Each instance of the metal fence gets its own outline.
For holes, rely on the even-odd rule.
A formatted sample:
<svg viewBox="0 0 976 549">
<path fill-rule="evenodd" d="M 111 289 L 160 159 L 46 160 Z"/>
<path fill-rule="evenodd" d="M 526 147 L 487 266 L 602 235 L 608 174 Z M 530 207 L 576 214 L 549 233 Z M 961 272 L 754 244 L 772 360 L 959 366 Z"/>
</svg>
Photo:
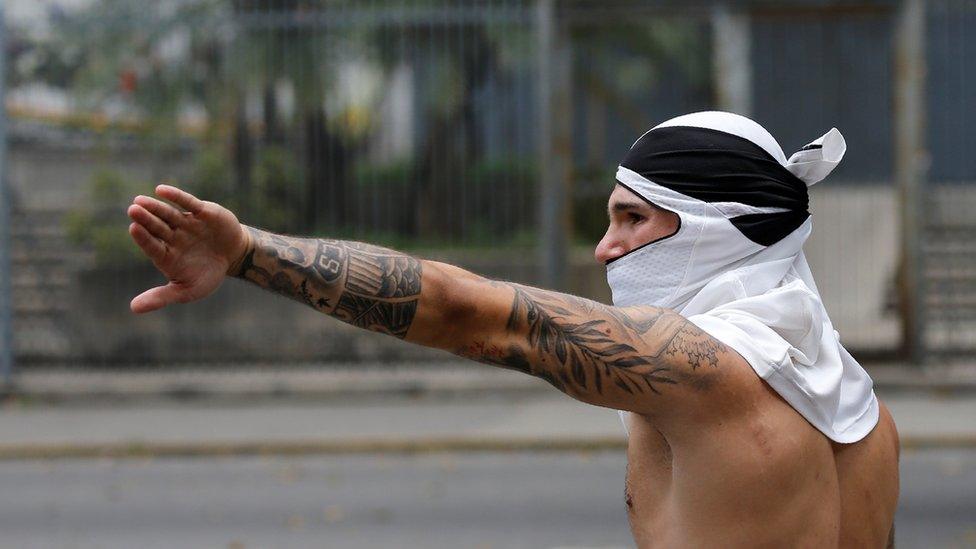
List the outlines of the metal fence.
<svg viewBox="0 0 976 549">
<path fill-rule="evenodd" d="M 128 240 L 124 207 L 133 194 L 149 192 L 156 181 L 176 180 L 204 197 L 230 206 L 244 222 L 283 232 L 357 238 L 452 261 L 488 275 L 555 287 L 607 301 L 603 270 L 589 253 L 605 228 L 605 202 L 613 183 L 613 166 L 634 139 L 658 121 L 686 112 L 719 107 L 753 116 L 777 136 L 788 154 L 835 125 L 846 134 L 850 151 L 841 168 L 811 193 L 816 227 L 807 253 L 844 343 L 861 354 L 894 358 L 967 357 L 976 349 L 976 277 L 970 208 L 976 164 L 968 146 L 976 140 L 967 74 L 976 21 L 970 1 L 823 3 L 700 3 L 544 0 L 421 1 L 213 0 L 38 2 L 7 1 L 3 56 L 6 67 L 6 192 L 0 212 L 0 258 L 10 262 L 0 278 L 0 325 L 13 326 L 4 346 L 23 365 L 124 363 L 431 359 L 435 356 L 371 334 L 360 334 L 268 295 L 231 283 L 206 302 L 138 318 L 128 312 L 128 299 L 159 280 Z"/>
</svg>

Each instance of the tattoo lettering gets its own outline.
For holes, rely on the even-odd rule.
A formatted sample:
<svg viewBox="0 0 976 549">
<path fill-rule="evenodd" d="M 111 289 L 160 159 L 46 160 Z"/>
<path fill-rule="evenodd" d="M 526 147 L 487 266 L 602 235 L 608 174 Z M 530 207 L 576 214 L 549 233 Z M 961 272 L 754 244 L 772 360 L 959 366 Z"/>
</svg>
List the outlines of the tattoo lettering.
<svg viewBox="0 0 976 549">
<path fill-rule="evenodd" d="M 316 251 L 315 264 L 315 269 L 323 282 L 327 284 L 334 284 L 340 277 L 345 258 L 344 248 L 327 242 L 319 241 Z"/>
<path fill-rule="evenodd" d="M 358 327 L 405 338 L 415 316 L 421 291 L 422 267 L 420 260 L 398 252 L 362 243 L 320 239 L 309 239 L 283 236 L 249 228 L 254 245 L 244 258 L 238 277 L 305 304 Z"/>
</svg>

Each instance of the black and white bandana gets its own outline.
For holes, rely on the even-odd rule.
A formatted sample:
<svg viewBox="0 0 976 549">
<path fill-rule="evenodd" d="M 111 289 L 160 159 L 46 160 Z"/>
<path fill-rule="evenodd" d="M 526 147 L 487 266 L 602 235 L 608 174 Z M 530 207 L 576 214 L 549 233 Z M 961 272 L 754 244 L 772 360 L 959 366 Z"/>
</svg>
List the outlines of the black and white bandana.
<svg viewBox="0 0 976 549">
<path fill-rule="evenodd" d="M 775 139 L 755 121 L 730 113 L 709 111 L 677 117 L 653 128 L 636 141 L 618 168 L 617 182 L 648 202 L 677 213 L 681 222 L 676 234 L 635 249 L 607 264 L 608 279 L 615 306 L 652 305 L 675 309 L 711 335 L 736 349 L 752 366 L 755 371 L 822 432 L 837 442 L 854 442 L 868 433 L 877 421 L 878 406 L 870 377 L 842 346 L 822 302 L 802 249 L 813 227 L 808 207 L 808 187 L 824 179 L 839 163 L 847 150 L 843 136 L 834 128 L 787 159 Z"/>
</svg>

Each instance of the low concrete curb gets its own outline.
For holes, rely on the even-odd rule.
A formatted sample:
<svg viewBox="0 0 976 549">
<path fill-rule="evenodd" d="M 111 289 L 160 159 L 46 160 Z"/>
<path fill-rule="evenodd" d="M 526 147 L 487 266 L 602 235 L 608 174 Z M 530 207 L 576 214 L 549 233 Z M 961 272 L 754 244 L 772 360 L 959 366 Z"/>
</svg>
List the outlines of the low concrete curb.
<svg viewBox="0 0 976 549">
<path fill-rule="evenodd" d="M 10 385 L 0 388 L 0 396 L 45 404 L 126 403 L 150 400 L 193 400 L 223 402 L 252 402 L 256 400 L 304 400 L 317 401 L 387 397 L 437 396 L 466 398 L 470 396 L 489 394 L 513 395 L 552 392 L 553 388 L 544 382 L 517 372 L 483 367 L 469 363 L 446 363 L 427 367 L 365 364 L 357 366 L 308 367 L 253 366 L 237 369 L 161 369 L 152 371 L 67 369 L 27 371 L 20 373 Z"/>
<path fill-rule="evenodd" d="M 902 449 L 909 450 L 946 449 L 952 448 L 959 449 L 976 449 L 976 434 L 965 434 L 961 435 L 937 435 L 927 436 L 923 435 L 907 436 L 900 437 L 900 444 Z"/>
<path fill-rule="evenodd" d="M 132 442 L 85 444 L 81 443 L 0 445 L 0 460 L 100 459 L 135 459 L 181 457 L 211 458 L 216 457 L 337 455 L 350 454 L 395 454 L 400 455 L 463 452 L 570 452 L 625 451 L 627 443 L 626 438 L 618 436 L 569 438 L 509 437 L 485 438 L 458 436 L 405 439 L 355 439 L 217 442 Z M 976 435 L 904 436 L 901 441 L 902 450 L 955 449 L 976 449 Z"/>
<path fill-rule="evenodd" d="M 161 367 L 150 371 L 121 368 L 117 370 L 95 369 L 37 369 L 20 372 L 12 384 L 0 388 L 0 396 L 45 404 L 126 403 L 150 400 L 204 400 L 226 402 L 252 402 L 258 399 L 283 399 L 320 401 L 397 396 L 402 397 L 428 396 L 458 398 L 489 394 L 514 395 L 553 392 L 552 387 L 542 381 L 516 372 L 451 361 L 427 366 L 388 364 L 304 366 L 252 365 L 231 369 Z M 867 367 L 878 393 L 901 393 L 976 394 L 976 365 L 919 368 L 908 365 L 890 365 L 871 365 Z"/>
<path fill-rule="evenodd" d="M 622 450 L 626 448 L 626 439 L 618 436 L 570 438 L 506 437 L 481 438 L 458 436 L 406 439 L 348 439 L 275 441 L 207 442 L 146 442 L 86 444 L 82 443 L 48 444 L 0 445 L 0 460 L 104 458 L 219 457 L 272 455 L 284 456 L 358 454 L 422 454 L 452 452 L 545 452 Z"/>
</svg>

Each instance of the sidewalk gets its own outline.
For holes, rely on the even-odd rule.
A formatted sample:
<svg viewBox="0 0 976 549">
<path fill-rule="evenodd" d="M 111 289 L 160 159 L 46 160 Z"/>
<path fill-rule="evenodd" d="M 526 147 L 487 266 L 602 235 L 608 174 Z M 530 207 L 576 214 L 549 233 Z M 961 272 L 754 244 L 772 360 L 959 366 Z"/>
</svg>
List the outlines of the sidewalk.
<svg viewBox="0 0 976 549">
<path fill-rule="evenodd" d="M 213 404 L 163 401 L 133 405 L 38 406 L 10 401 L 0 413 L 0 459 L 89 457 L 194 456 L 392 452 L 623 449 L 626 437 L 615 411 L 584 405 L 555 392 L 472 398 L 416 398 L 392 396 L 318 402 L 280 400 Z M 976 448 L 976 394 L 942 397 L 933 394 L 879 393 L 896 418 L 904 448 L 953 447 Z"/>
<path fill-rule="evenodd" d="M 359 364 L 299 365 L 253 364 L 237 366 L 180 366 L 145 368 L 123 366 L 111 369 L 79 368 L 26 368 L 17 374 L 10 395 L 34 402 L 63 403 L 144 402 L 148 399 L 205 399 L 209 401 L 252 401 L 256 399 L 322 400 L 351 399 L 397 395 L 443 395 L 460 396 L 468 394 L 501 393 L 505 394 L 547 392 L 553 390 L 547 383 L 518 372 L 478 365 L 472 362 L 453 361 L 433 364 Z"/>
<path fill-rule="evenodd" d="M 255 364 L 236 366 L 225 366 L 119 367 L 110 369 L 76 368 L 26 368 L 18 374 L 7 394 L 33 402 L 54 403 L 144 402 L 148 399 L 205 399 L 209 401 L 240 401 L 251 402 L 255 399 L 323 400 L 350 399 L 396 395 L 447 395 L 455 397 L 500 393 L 505 395 L 548 393 L 555 390 L 544 382 L 518 372 L 479 365 L 469 361 L 449 361 L 429 364 L 399 364 L 295 365 Z M 976 393 L 976 366 L 971 365 L 918 368 L 907 365 L 866 366 L 879 393 L 905 392 Z"/>
</svg>

